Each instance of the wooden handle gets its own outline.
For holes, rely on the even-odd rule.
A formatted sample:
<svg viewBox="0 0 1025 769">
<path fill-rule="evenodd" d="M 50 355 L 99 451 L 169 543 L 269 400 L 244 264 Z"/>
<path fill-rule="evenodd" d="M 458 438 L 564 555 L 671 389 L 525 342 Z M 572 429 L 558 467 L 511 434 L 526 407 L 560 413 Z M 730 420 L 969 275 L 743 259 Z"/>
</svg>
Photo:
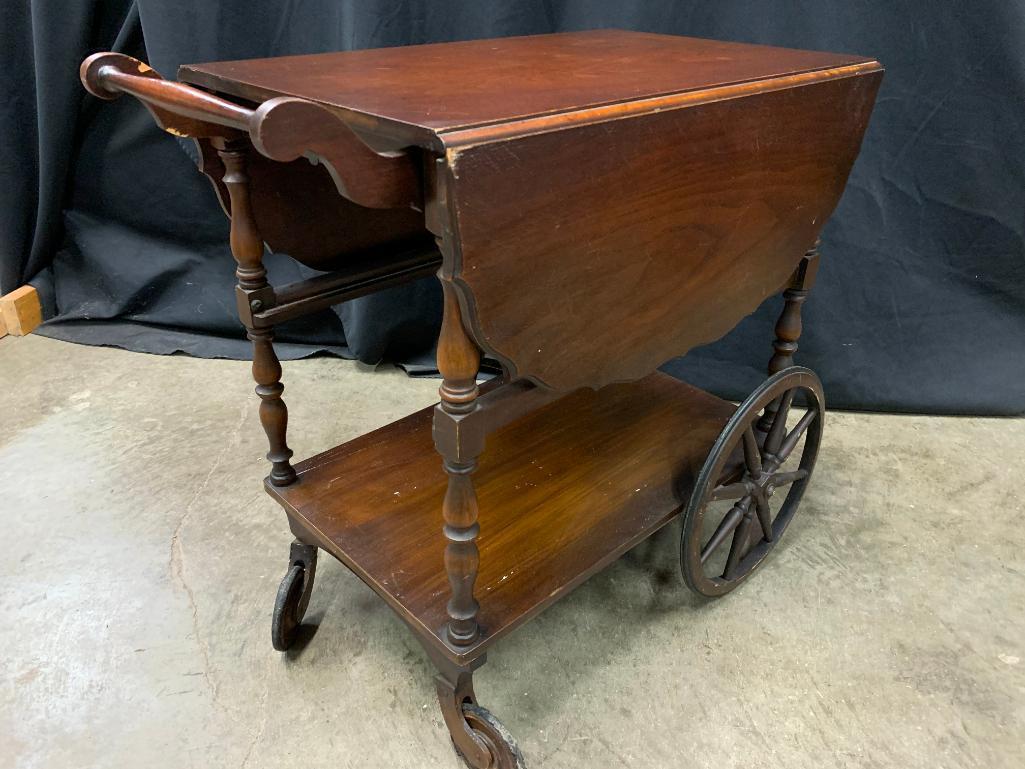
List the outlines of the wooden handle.
<svg viewBox="0 0 1025 769">
<path fill-rule="evenodd" d="M 79 71 L 85 89 L 101 99 L 112 100 L 124 92 L 133 95 L 143 103 L 163 130 L 182 137 L 234 139 L 248 133 L 256 149 L 273 160 L 289 162 L 305 156 L 324 165 L 331 175 L 340 194 L 360 205 L 372 208 L 419 207 L 422 195 L 414 160 L 405 153 L 380 154 L 373 150 L 336 114 L 320 104 L 302 99 L 283 97 L 269 100 L 254 111 L 188 85 L 167 81 L 146 64 L 126 55 L 114 53 L 97 53 L 84 60 Z"/>
<path fill-rule="evenodd" d="M 80 78 L 87 91 L 101 99 L 112 100 L 126 92 L 139 99 L 149 110 L 163 130 L 176 135 L 197 138 L 220 136 L 232 138 L 240 131 L 247 132 L 254 111 L 242 107 L 188 85 L 167 81 L 145 63 L 126 55 L 114 53 L 97 53 L 84 60 L 80 68 Z"/>
</svg>

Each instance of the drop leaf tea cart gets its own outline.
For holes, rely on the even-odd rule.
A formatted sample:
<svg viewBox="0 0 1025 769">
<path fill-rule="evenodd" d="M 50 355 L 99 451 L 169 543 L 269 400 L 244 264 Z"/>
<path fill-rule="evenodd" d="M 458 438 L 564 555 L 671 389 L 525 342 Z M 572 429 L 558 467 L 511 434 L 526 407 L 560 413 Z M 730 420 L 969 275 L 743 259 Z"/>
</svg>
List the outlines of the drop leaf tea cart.
<svg viewBox="0 0 1025 769">
<path fill-rule="evenodd" d="M 707 597 L 726 593 L 755 571 L 786 529 L 811 478 L 825 407 L 817 376 L 792 364 L 801 330 L 800 312 L 818 268 L 817 235 L 839 199 L 868 121 L 883 69 L 872 59 L 623 31 L 596 31 L 184 66 L 171 83 L 137 60 L 115 53 L 95 53 L 80 68 L 84 87 L 102 99 L 128 93 L 142 101 L 165 132 L 197 140 L 200 162 L 230 219 L 239 315 L 254 346 L 253 371 L 272 466 L 265 488 L 283 506 L 296 539 L 271 620 L 274 647 L 288 648 L 309 600 L 319 549 L 339 559 L 385 600 L 411 629 L 438 668 L 437 695 L 455 747 L 471 767 L 520 767 L 524 761 L 509 733 L 477 702 L 471 679 L 491 645 L 674 518 L 683 515 L 681 566 L 687 585 Z M 296 464 L 286 441 L 287 412 L 272 333 L 276 323 L 434 273 L 444 289 L 444 318 L 438 342 L 441 403 Z M 767 379 L 739 408 L 656 371 L 667 359 L 719 338 L 778 290 L 785 296 Z M 262 263 L 265 245 L 319 271 L 315 278 L 272 287 Z M 476 380 L 483 353 L 502 363 L 503 377 L 480 389 Z"/>
</svg>

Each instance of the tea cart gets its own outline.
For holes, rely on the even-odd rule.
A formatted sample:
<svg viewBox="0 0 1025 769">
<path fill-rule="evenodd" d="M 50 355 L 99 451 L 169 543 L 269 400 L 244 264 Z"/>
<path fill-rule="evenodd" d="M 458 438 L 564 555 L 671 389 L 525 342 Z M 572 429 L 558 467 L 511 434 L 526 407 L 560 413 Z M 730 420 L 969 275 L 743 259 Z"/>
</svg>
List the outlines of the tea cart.
<svg viewBox="0 0 1025 769">
<path fill-rule="evenodd" d="M 127 92 L 142 101 L 165 132 L 196 140 L 205 173 L 231 219 L 231 249 L 237 263 L 237 309 L 254 347 L 253 366 L 271 468 L 265 489 L 285 510 L 295 539 L 273 612 L 272 644 L 288 649 L 310 598 L 319 549 L 343 562 L 398 613 L 438 668 L 437 695 L 455 747 L 471 767 L 520 767 L 524 761 L 511 736 L 476 699 L 471 678 L 494 643 L 681 514 L 681 567 L 688 586 L 709 598 L 729 592 L 756 570 L 789 526 L 812 474 L 823 424 L 824 399 L 816 374 L 792 364 L 801 330 L 801 310 L 818 268 L 817 235 L 839 199 L 863 135 L 883 71 L 877 62 L 859 57 L 609 30 L 185 66 L 171 83 L 139 61 L 116 53 L 95 53 L 80 68 L 89 92 L 107 100 Z M 439 344 L 440 403 L 296 464 L 286 441 L 287 412 L 272 333 L 277 323 L 400 283 L 436 273 L 445 296 Z M 720 337 L 779 290 L 784 300 L 767 379 L 738 407 L 655 370 L 666 360 Z M 287 286 L 270 286 L 263 263 L 265 245 L 319 271 L 316 277 Z M 500 362 L 504 374 L 484 387 L 477 384 L 482 354 Z"/>
</svg>

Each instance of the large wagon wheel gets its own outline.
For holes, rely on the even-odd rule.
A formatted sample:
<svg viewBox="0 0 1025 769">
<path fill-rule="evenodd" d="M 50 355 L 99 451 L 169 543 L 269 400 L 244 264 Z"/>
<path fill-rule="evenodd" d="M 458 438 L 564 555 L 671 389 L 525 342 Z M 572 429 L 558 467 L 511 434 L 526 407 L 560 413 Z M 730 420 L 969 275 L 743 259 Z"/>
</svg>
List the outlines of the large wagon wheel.
<svg viewBox="0 0 1025 769">
<path fill-rule="evenodd" d="M 809 481 L 818 452 L 824 415 L 824 400 L 820 379 L 809 369 L 792 366 L 768 378 L 738 408 L 715 443 L 699 475 L 683 519 L 681 567 L 685 581 L 692 590 L 707 597 L 718 597 L 732 590 L 756 570 L 785 531 L 797 509 Z"/>
</svg>

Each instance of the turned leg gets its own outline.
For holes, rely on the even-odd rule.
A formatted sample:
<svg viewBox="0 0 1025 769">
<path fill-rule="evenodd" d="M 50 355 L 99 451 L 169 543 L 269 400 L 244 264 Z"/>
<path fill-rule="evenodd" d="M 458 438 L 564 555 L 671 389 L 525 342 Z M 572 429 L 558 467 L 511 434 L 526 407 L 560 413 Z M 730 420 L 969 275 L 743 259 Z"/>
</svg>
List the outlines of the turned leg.
<svg viewBox="0 0 1025 769">
<path fill-rule="evenodd" d="M 441 400 L 434 413 L 434 439 L 448 477 L 447 490 L 443 501 L 444 533 L 446 540 L 444 560 L 452 594 L 447 606 L 448 619 L 445 637 L 454 646 L 469 646 L 479 638 L 480 632 L 476 618 L 478 607 L 473 591 L 478 569 L 479 554 L 476 542 L 479 529 L 477 501 L 472 475 L 477 466 L 477 459 L 483 448 L 484 436 L 480 420 L 469 419 L 478 407 L 476 379 L 481 353 L 465 332 L 455 290 L 449 282 L 442 281 L 444 292 L 444 316 L 438 346 L 438 366 L 443 378 L 439 393 Z"/>
<path fill-rule="evenodd" d="M 815 244 L 806 253 L 783 293 L 784 307 L 775 327 L 774 354 L 770 360 L 767 369 L 770 376 L 785 368 L 793 365 L 795 354 L 798 348 L 798 341 L 802 331 L 801 309 L 814 283 L 818 267 L 820 241 L 816 240 Z"/>
<path fill-rule="evenodd" d="M 273 333 L 269 330 L 249 330 L 247 336 L 254 344 L 253 377 L 257 383 L 256 392 L 261 400 L 259 411 L 261 423 L 267 436 L 270 450 L 266 456 L 273 466 L 269 477 L 274 486 L 284 486 L 293 482 L 297 476 L 289 461 L 293 454 L 286 442 L 286 434 L 288 417 L 287 408 L 281 396 L 284 388 L 280 381 L 282 368 L 273 348 Z"/>
<path fill-rule="evenodd" d="M 253 344 L 253 377 L 257 384 L 256 392 L 260 399 L 260 419 L 268 440 L 270 449 L 267 456 L 272 465 L 270 480 L 276 486 L 284 486 L 293 482 L 297 476 L 290 462 L 293 453 L 286 444 L 287 408 L 282 398 L 281 366 L 273 348 L 273 331 L 268 328 L 254 328 L 252 312 L 258 310 L 272 291 L 263 262 L 264 245 L 255 222 L 250 202 L 249 181 L 246 171 L 247 144 L 243 141 L 225 141 L 218 153 L 227 169 L 223 179 L 229 193 L 231 206 L 230 247 L 237 263 L 238 292 L 240 316 L 247 329 L 247 335 Z"/>
<path fill-rule="evenodd" d="M 477 500 L 472 476 L 485 443 L 482 420 L 473 418 L 478 407 L 476 378 L 480 362 L 480 351 L 466 333 L 455 291 L 451 283 L 444 281 L 444 315 L 438 346 L 438 366 L 443 378 L 439 402 L 434 415 L 434 440 L 449 479 L 443 503 L 444 533 L 446 540 L 444 561 L 451 589 L 444 636 L 452 647 L 468 647 L 479 639 L 481 631 L 477 621 L 478 604 L 474 596 L 474 584 L 478 571 L 479 553 L 476 541 L 479 532 Z M 435 651 L 427 648 L 439 671 L 436 682 L 440 706 L 455 747 L 468 765 L 474 769 L 523 769 L 523 758 L 512 737 L 490 712 L 477 704 L 472 687 L 472 672 L 484 662 L 483 655 L 462 666 L 454 665 Z"/>
<path fill-rule="evenodd" d="M 774 353 L 767 366 L 768 375 L 770 376 L 794 364 L 794 356 L 798 349 L 798 341 L 802 332 L 801 309 L 814 283 L 819 264 L 819 254 L 820 240 L 816 239 L 815 244 L 806 252 L 783 294 L 784 306 L 775 327 Z M 774 400 L 766 409 L 758 424 L 759 431 L 767 432 L 773 421 L 778 405 Z"/>
</svg>

